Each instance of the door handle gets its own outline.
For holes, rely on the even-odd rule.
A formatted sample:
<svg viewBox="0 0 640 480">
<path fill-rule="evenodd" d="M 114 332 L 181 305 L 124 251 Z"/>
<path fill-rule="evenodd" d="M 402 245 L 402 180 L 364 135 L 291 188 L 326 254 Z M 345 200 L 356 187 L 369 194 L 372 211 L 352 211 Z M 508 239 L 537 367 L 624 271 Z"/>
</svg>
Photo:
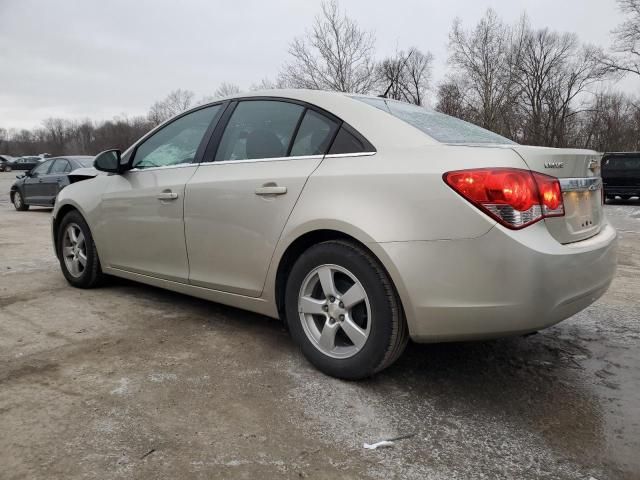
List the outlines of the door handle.
<svg viewBox="0 0 640 480">
<path fill-rule="evenodd" d="M 287 187 L 274 185 L 267 186 L 262 186 L 255 189 L 255 194 L 263 196 L 270 195 L 281 195 L 287 193 Z"/>
<path fill-rule="evenodd" d="M 174 192 L 168 191 L 164 191 L 157 195 L 158 200 L 174 200 L 178 198 L 178 194 Z"/>
</svg>

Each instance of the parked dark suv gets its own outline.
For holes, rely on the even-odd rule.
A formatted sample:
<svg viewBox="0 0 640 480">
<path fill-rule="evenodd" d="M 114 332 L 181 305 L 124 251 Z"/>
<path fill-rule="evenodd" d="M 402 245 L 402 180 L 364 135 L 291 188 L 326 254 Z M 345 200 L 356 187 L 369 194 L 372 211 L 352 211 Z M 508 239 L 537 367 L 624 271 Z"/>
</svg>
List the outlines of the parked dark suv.
<svg viewBox="0 0 640 480">
<path fill-rule="evenodd" d="M 607 199 L 613 199 L 617 196 L 623 200 L 627 200 L 634 196 L 640 196 L 640 152 L 623 152 L 619 153 L 607 153 L 603 156 L 601 173 L 604 185 L 604 192 Z"/>
</svg>

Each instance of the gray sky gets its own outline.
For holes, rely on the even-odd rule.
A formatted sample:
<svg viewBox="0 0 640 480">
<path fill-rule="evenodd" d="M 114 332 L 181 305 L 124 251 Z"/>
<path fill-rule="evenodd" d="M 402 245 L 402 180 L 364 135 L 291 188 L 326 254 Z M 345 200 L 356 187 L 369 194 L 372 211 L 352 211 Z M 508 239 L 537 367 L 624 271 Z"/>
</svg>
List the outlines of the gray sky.
<svg viewBox="0 0 640 480">
<path fill-rule="evenodd" d="M 266 77 L 274 78 L 287 55 L 288 42 L 310 26 L 319 9 L 320 0 L 239 0 L 226 2 L 211 0 L 0 0 L 0 128 L 32 128 L 48 117 L 108 119 L 116 115 L 145 114 L 151 104 L 175 88 L 192 89 L 198 96 L 211 95 L 222 81 L 232 82 L 244 89 Z M 453 18 L 459 16 L 467 26 L 474 25 L 488 7 L 493 7 L 505 21 L 513 22 L 526 10 L 533 26 L 576 32 L 583 41 L 605 46 L 610 44 L 610 31 L 622 20 L 613 0 L 397 0 L 392 1 L 342 0 L 341 7 L 363 27 L 376 32 L 378 57 L 412 45 L 435 54 L 434 84 L 446 73 L 447 37 Z M 626 79 L 614 87 L 640 95 L 640 80 Z"/>
</svg>

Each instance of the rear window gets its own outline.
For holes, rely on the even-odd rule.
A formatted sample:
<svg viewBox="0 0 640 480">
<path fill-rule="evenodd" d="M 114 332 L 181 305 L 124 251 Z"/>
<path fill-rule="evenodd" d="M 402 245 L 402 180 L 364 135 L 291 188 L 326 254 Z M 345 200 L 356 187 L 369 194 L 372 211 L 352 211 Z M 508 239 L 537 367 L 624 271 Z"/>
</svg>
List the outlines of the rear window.
<svg viewBox="0 0 640 480">
<path fill-rule="evenodd" d="M 606 167 L 610 169 L 640 170 L 640 157 L 620 157 L 618 158 L 615 157 L 611 158 L 606 158 L 603 162 L 603 167 Z"/>
<path fill-rule="evenodd" d="M 92 167 L 94 163 L 94 158 L 92 157 L 88 157 L 90 158 L 82 159 L 78 159 L 77 161 L 84 167 L 89 168 L 87 167 Z"/>
<path fill-rule="evenodd" d="M 516 143 L 502 136 L 467 122 L 438 112 L 414 105 L 389 99 L 353 96 L 353 99 L 366 103 L 386 112 L 408 123 L 437 141 L 442 143 L 465 144 L 504 144 L 515 145 Z"/>
</svg>

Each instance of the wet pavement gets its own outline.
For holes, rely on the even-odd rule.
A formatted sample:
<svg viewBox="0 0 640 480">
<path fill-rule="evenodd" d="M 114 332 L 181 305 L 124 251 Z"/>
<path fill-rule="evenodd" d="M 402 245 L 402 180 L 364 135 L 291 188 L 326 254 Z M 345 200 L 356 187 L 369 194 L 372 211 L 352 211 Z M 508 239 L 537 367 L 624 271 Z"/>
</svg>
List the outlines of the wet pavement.
<svg viewBox="0 0 640 480">
<path fill-rule="evenodd" d="M 318 373 L 299 355 L 279 321 L 130 282 L 114 280 L 102 289 L 86 291 L 69 288 L 61 275 L 49 239 L 49 211 L 40 209 L 16 213 L 9 203 L 7 193 L 13 174 L 0 173 L 0 479 L 44 478 L 376 478 L 433 479 L 504 478 L 533 479 L 640 479 L 640 200 L 606 205 L 608 217 L 620 233 L 619 271 L 610 290 L 597 303 L 563 323 L 532 336 L 482 342 L 411 346 L 396 364 L 371 380 L 356 383 L 336 380 Z M 370 451 L 362 447 L 366 443 L 409 434 L 389 449 Z"/>
</svg>

